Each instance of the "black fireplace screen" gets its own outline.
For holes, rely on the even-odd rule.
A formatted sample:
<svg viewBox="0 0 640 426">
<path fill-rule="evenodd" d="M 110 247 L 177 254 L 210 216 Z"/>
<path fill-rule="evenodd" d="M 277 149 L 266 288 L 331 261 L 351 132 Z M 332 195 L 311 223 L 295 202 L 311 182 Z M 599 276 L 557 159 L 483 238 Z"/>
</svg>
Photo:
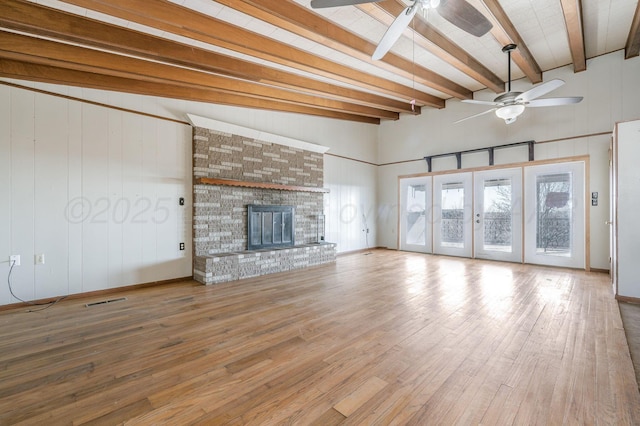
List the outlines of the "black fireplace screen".
<svg viewBox="0 0 640 426">
<path fill-rule="evenodd" d="M 264 248 L 283 247 L 295 245 L 295 206 L 269 205 L 248 205 L 248 250 L 254 250 Z"/>
</svg>

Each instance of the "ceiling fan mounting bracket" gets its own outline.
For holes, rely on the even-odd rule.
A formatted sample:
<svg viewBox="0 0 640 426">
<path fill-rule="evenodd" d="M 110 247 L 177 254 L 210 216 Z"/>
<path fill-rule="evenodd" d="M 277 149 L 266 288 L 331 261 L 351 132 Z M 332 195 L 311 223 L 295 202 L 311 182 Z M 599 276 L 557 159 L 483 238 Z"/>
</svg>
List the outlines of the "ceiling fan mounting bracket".
<svg viewBox="0 0 640 426">
<path fill-rule="evenodd" d="M 510 52 L 516 49 L 517 47 L 517 45 L 512 43 L 506 45 L 502 48 L 502 52 L 506 52 L 504 53 Z"/>
</svg>

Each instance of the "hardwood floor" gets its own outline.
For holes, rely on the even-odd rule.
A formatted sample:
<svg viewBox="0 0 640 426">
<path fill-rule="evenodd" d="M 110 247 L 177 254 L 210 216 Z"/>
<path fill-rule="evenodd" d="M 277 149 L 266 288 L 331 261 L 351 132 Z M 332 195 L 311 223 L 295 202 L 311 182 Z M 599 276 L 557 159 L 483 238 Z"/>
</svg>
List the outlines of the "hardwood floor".
<svg viewBox="0 0 640 426">
<path fill-rule="evenodd" d="M 0 313 L 0 424 L 268 424 L 330 425 L 335 424 L 484 424 L 603 424 L 640 425 L 640 398 L 617 305 L 605 274 L 379 250 L 373 250 L 371 255 L 355 254 L 343 256 L 334 264 L 207 287 L 188 282 L 119 293 L 110 297 L 127 297 L 125 301 L 85 307 L 90 300 L 65 300 L 45 311 L 27 313 L 25 308 Z"/>
</svg>

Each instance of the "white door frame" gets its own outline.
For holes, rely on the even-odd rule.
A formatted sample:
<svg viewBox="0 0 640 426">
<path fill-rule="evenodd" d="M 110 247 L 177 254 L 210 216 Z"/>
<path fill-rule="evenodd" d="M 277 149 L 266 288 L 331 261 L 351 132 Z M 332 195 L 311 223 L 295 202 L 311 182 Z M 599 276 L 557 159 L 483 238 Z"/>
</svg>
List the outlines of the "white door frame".
<svg viewBox="0 0 640 426">
<path fill-rule="evenodd" d="M 524 181 L 525 219 L 524 234 L 525 238 L 524 257 L 526 263 L 583 269 L 587 268 L 586 249 L 586 212 L 587 208 L 585 203 L 586 175 L 586 163 L 579 161 L 528 166 L 524 167 Z M 544 252 L 537 249 L 537 224 L 538 220 L 537 181 L 538 177 L 546 175 L 561 174 L 569 174 L 571 181 L 570 200 L 571 205 L 570 226 L 570 253 L 557 254 L 553 252 Z"/>
<path fill-rule="evenodd" d="M 523 199 L 522 192 L 522 168 L 504 168 L 488 170 L 481 170 L 474 173 L 474 211 L 473 215 L 474 235 L 474 257 L 484 259 L 515 262 L 523 262 L 523 239 L 522 216 Z M 510 217 L 511 245 L 508 250 L 493 249 L 485 246 L 484 242 L 485 226 L 489 219 L 484 217 L 485 207 L 485 202 L 493 202 L 498 200 L 485 200 L 485 182 L 503 179 L 510 180 L 511 188 L 509 200 L 501 200 L 509 204 L 511 214 Z"/>
<path fill-rule="evenodd" d="M 399 244 L 400 250 L 429 253 L 432 252 L 432 176 L 419 176 L 415 177 L 400 178 L 399 183 L 400 198 L 399 219 Z M 407 242 L 407 234 L 412 231 L 407 229 L 408 215 L 411 210 L 411 206 L 407 206 L 407 190 L 411 185 L 424 185 L 425 189 L 425 204 L 424 217 L 425 225 L 424 229 L 425 237 L 424 245 L 420 245 Z"/>
<path fill-rule="evenodd" d="M 462 172 L 433 175 L 433 253 L 455 256 L 468 257 L 472 257 L 473 232 L 472 221 L 473 193 L 473 176 L 472 172 Z M 463 211 L 462 224 L 462 230 L 463 234 L 462 239 L 461 246 L 456 246 L 449 244 L 445 241 L 446 237 L 442 234 L 442 214 L 443 210 L 442 201 L 442 195 L 443 187 L 449 184 L 454 185 L 458 184 L 463 191 L 463 205 L 461 206 Z"/>
</svg>

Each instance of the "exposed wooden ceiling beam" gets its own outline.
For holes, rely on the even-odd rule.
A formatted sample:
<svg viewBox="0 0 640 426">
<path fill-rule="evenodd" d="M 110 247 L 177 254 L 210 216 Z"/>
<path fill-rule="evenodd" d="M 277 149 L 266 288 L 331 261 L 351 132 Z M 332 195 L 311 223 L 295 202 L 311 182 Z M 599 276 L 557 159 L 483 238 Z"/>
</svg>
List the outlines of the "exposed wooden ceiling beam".
<svg viewBox="0 0 640 426">
<path fill-rule="evenodd" d="M 316 42 L 329 46 L 334 49 L 405 77 L 459 99 L 469 99 L 473 96 L 471 91 L 456 83 L 449 80 L 434 72 L 392 53 L 387 54 L 381 61 L 375 61 L 370 58 L 376 48 L 375 44 L 363 38 L 336 25 L 306 8 L 290 0 L 216 0 L 217 2 Z"/>
<path fill-rule="evenodd" d="M 136 58 L 122 56 L 72 45 L 68 45 L 23 35 L 0 31 L 0 57 L 100 74 L 181 86 L 213 90 L 225 93 L 241 93 L 248 96 L 320 108 L 385 119 L 398 120 L 398 113 L 350 103 L 293 92 L 260 84 L 174 66 L 152 62 Z"/>
<path fill-rule="evenodd" d="M 407 100 L 415 99 L 418 105 L 426 105 L 438 108 L 444 108 L 444 100 L 430 94 L 418 91 L 407 86 L 369 74 L 354 69 L 308 53 L 302 50 L 287 45 L 178 5 L 166 1 L 130 0 L 111 0 L 107 3 L 97 0 L 62 0 L 64 2 L 100 12 L 123 19 L 221 47 L 300 70 L 314 73 L 338 80 L 368 90 Z"/>
<path fill-rule="evenodd" d="M 639 56 L 640 52 L 640 2 L 638 2 L 633 19 L 629 34 L 626 42 L 625 49 L 625 58 L 628 59 L 634 57 Z"/>
<path fill-rule="evenodd" d="M 516 50 L 512 51 L 511 58 L 514 62 L 533 84 L 542 82 L 542 71 L 520 35 L 504 10 L 498 0 L 482 0 L 486 8 L 484 15 L 488 18 L 493 25 L 491 33 L 496 40 L 503 46 L 513 43 L 519 47 Z"/>
<path fill-rule="evenodd" d="M 20 0 L 6 0 L 0 4 L 0 27 L 23 31 L 39 36 L 52 37 L 75 43 L 112 50 L 119 53 L 132 54 L 150 59 L 230 76 L 340 100 L 392 111 L 419 114 L 419 106 L 412 109 L 409 103 L 365 92 L 334 85 L 217 53 L 108 24 Z"/>
<path fill-rule="evenodd" d="M 581 0 L 561 0 L 561 4 L 565 20 L 571 53 L 574 66 L 574 72 L 578 72 L 586 70 L 586 57 L 582 17 Z"/>
<path fill-rule="evenodd" d="M 317 116 L 371 124 L 380 124 L 379 119 L 340 112 L 281 102 L 276 100 L 262 99 L 236 94 L 190 87 L 176 86 L 170 84 L 136 80 L 67 69 L 48 65 L 28 63 L 4 58 L 0 63 L 0 76 L 2 77 L 98 89 L 145 95 L 164 97 L 234 106 Z"/>
<path fill-rule="evenodd" d="M 494 91 L 499 93 L 504 91 L 504 81 L 466 52 L 459 46 L 438 31 L 431 25 L 416 15 L 418 19 L 414 19 L 414 29 L 421 37 L 416 38 L 415 42 L 460 71 Z M 376 3 L 359 5 L 360 9 L 386 25 L 390 25 L 393 21 L 404 9 L 407 5 L 397 0 L 385 0 Z"/>
</svg>

